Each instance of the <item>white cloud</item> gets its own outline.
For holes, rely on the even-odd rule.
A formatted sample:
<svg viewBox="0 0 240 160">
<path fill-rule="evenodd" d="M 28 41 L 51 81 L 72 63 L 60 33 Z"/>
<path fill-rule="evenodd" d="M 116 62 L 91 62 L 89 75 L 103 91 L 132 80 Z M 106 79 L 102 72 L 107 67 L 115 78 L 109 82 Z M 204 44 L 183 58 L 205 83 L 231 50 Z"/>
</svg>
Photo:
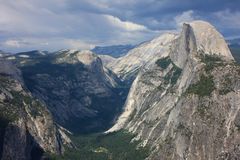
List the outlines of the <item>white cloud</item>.
<svg viewBox="0 0 240 160">
<path fill-rule="evenodd" d="M 56 50 L 64 48 L 70 48 L 85 49 L 90 48 L 94 45 L 104 45 L 138 43 L 149 39 L 155 36 L 160 32 L 157 31 L 152 31 L 143 25 L 128 21 L 124 21 L 117 17 L 109 14 L 93 13 L 87 11 L 69 12 L 66 8 L 66 0 L 52 0 L 56 2 L 60 1 L 54 7 L 54 3 L 47 1 L 41 1 L 27 0 L 17 1 L 9 0 L 1 3 L 0 8 L 0 31 L 5 35 L 0 38 L 0 49 L 11 51 L 38 49 Z M 102 8 L 107 8 L 109 4 L 103 2 L 104 3 L 96 3 L 95 6 Z"/>
<path fill-rule="evenodd" d="M 3 45 L 5 45 L 7 47 L 19 48 L 20 46 L 20 44 L 18 40 L 8 40 L 4 42 Z"/>
<path fill-rule="evenodd" d="M 240 13 L 239 11 L 233 12 L 228 9 L 227 10 L 216 12 L 215 11 L 214 15 L 223 26 L 224 24 L 224 27 L 229 28 L 240 28 Z"/>
<path fill-rule="evenodd" d="M 0 43 L 0 45 L 1 49 L 6 50 L 10 49 L 12 51 L 16 51 L 33 50 L 39 48 L 39 49 L 43 49 L 49 46 L 47 45 L 49 44 L 47 39 L 31 38 L 19 38 L 17 39 L 12 39 L 2 40 Z"/>
<path fill-rule="evenodd" d="M 87 50 L 92 49 L 96 46 L 93 44 L 87 43 L 80 40 L 69 39 L 65 39 L 67 40 L 64 40 L 64 43 L 68 46 L 70 47 L 68 48 L 74 49 Z"/>
<path fill-rule="evenodd" d="M 17 39 L 9 39 L 5 41 L 0 42 L 0 45 L 1 49 L 10 49 L 15 52 L 30 50 L 36 50 L 34 49 L 43 50 L 55 51 L 61 49 L 67 49 L 65 48 L 72 49 L 77 49 L 81 50 L 92 49 L 95 45 L 91 43 L 85 42 L 81 40 L 77 39 L 60 38 L 39 38 L 23 37 L 25 38 Z"/>
<path fill-rule="evenodd" d="M 176 16 L 174 19 L 178 27 L 179 26 L 183 26 L 181 25 L 185 22 L 190 22 L 194 20 L 195 19 L 194 15 L 194 11 L 192 10 L 188 10 L 190 11 L 186 11 L 181 14 Z"/>
<path fill-rule="evenodd" d="M 118 18 L 110 15 L 104 15 L 104 17 L 108 20 L 111 25 L 112 23 L 112 25 L 124 30 L 129 31 L 146 31 L 148 30 L 145 26 L 137 24 L 132 22 L 126 21 L 122 21 Z"/>
</svg>

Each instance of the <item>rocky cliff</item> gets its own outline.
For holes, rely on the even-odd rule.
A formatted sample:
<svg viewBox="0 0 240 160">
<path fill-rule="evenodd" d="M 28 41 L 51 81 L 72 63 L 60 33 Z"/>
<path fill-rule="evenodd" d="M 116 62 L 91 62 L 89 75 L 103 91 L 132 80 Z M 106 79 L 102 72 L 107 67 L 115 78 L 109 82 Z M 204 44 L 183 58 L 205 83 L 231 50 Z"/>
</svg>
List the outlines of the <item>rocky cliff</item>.
<svg viewBox="0 0 240 160">
<path fill-rule="evenodd" d="M 136 76 L 143 65 L 147 66 L 157 59 L 157 57 L 161 56 L 163 57 L 167 55 L 169 51 L 169 45 L 176 37 L 176 35 L 172 33 L 166 33 L 148 42 L 143 43 L 131 50 L 124 56 L 117 59 L 105 65 L 109 68 L 115 73 L 124 81 L 128 82 L 128 84 L 131 84 L 132 82 L 136 77 Z"/>
<path fill-rule="evenodd" d="M 0 159 L 5 160 L 19 160 L 42 159 L 44 152 L 59 154 L 64 152 L 63 144 L 69 145 L 71 143 L 65 134 L 60 128 L 56 126 L 52 119 L 51 115 L 45 106 L 38 100 L 32 97 L 24 85 L 23 81 L 21 77 L 21 72 L 15 67 L 11 64 L 7 62 L 3 59 L 0 59 Z"/>
<path fill-rule="evenodd" d="M 182 32 L 175 37 L 169 44 L 164 46 L 156 55 L 157 59 L 141 69 L 131 88 L 125 105 L 125 109 L 114 126 L 108 132 L 117 131 L 121 129 L 125 129 L 135 134 L 135 139 L 142 139 L 142 146 L 149 146 L 151 149 L 151 155 L 147 158 L 152 160 L 167 159 L 195 159 L 238 159 L 240 155 L 240 133 L 239 129 L 240 101 L 240 67 L 235 63 L 231 54 L 221 34 L 212 26 L 209 23 L 201 21 L 196 21 L 183 25 Z M 167 50 L 166 53 L 160 51 Z"/>
<path fill-rule="evenodd" d="M 16 58 L 8 60 L 15 63 L 19 67 L 23 74 L 23 78 L 26 84 L 26 87 L 30 90 L 32 94 L 46 104 L 53 116 L 55 121 L 61 125 L 75 133 L 81 133 L 96 132 L 107 128 L 112 125 L 115 118 L 120 112 L 126 97 L 128 90 L 115 74 L 111 71 L 103 66 L 100 58 L 95 54 L 90 51 L 66 50 L 62 50 L 53 54 L 49 54 L 36 57 L 30 56 L 31 57 L 22 56 L 28 54 L 18 54 L 14 56 Z"/>
</svg>

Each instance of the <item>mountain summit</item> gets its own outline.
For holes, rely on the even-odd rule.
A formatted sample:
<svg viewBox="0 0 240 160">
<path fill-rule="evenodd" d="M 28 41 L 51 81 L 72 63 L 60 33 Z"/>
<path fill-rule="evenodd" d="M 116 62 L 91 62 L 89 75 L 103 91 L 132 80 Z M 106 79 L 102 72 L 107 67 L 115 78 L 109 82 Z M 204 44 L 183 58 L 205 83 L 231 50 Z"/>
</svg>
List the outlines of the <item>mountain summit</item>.
<svg viewBox="0 0 240 160">
<path fill-rule="evenodd" d="M 85 65 L 91 65 L 92 63 L 101 61 L 99 57 L 95 54 L 92 52 L 88 50 L 78 51 L 80 50 L 64 50 L 59 52 L 56 58 L 56 62 L 59 63 L 68 63 L 72 64 L 79 63 L 79 62 L 84 64 Z"/>
<path fill-rule="evenodd" d="M 204 51 L 204 53 L 212 55 L 212 54 L 216 54 L 223 57 L 227 60 L 233 60 L 233 56 L 232 56 L 227 44 L 224 39 L 224 38 L 216 29 L 216 28 L 209 23 L 204 21 L 194 21 L 192 22 L 184 25 L 190 25 L 193 31 L 196 42 L 197 50 L 200 51 L 200 50 Z"/>
<path fill-rule="evenodd" d="M 186 44 L 191 43 L 195 53 L 200 52 L 210 55 L 217 55 L 228 61 L 233 60 L 233 57 L 223 37 L 212 25 L 207 22 L 203 21 L 194 21 L 190 23 L 184 23 L 183 26 L 182 33 L 180 34 L 170 33 L 166 33 L 148 42 L 146 42 L 129 51 L 126 55 L 115 60 L 114 60 L 107 64 L 107 67 L 113 70 L 122 80 L 132 82 L 136 76 L 138 72 L 143 65 L 149 65 L 153 63 L 158 58 L 164 57 L 168 56 L 170 52 L 174 52 L 177 54 L 175 58 L 177 61 L 181 61 L 181 65 L 185 63 L 184 60 L 188 56 L 183 54 L 186 52 L 180 50 L 186 50 Z M 179 46 L 173 47 L 174 43 Z M 174 51 L 173 49 L 178 49 Z"/>
<path fill-rule="evenodd" d="M 107 133 L 125 129 L 136 135 L 134 140 L 142 140 L 142 146 L 149 146 L 152 151 L 147 159 L 232 159 L 236 159 L 240 154 L 239 144 L 240 136 L 239 130 L 240 122 L 239 118 L 240 112 L 239 100 L 240 80 L 240 67 L 234 63 L 234 60 L 222 36 L 213 26 L 206 22 L 200 21 L 195 21 L 190 23 L 185 23 L 180 34 L 175 36 L 170 41 L 154 54 L 155 58 L 148 64 L 143 64 L 136 77 L 132 85 L 126 102 L 124 111 L 120 116 L 114 126 L 105 133 Z M 148 51 L 144 53 L 148 56 Z"/>
</svg>

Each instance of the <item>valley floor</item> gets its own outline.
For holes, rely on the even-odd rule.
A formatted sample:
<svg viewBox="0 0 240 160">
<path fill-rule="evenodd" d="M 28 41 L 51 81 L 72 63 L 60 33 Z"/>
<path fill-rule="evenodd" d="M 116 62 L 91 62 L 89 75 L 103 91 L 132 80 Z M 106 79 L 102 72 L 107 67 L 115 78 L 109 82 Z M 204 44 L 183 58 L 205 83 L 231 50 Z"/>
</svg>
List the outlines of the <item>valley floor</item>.
<svg viewBox="0 0 240 160">
<path fill-rule="evenodd" d="M 137 141 L 131 142 L 131 141 L 134 136 L 124 131 L 121 131 L 117 132 L 105 135 L 101 134 L 85 135 L 73 136 L 71 137 L 73 142 L 75 142 L 76 148 L 74 149 L 67 149 L 65 154 L 61 156 L 57 156 L 53 155 L 51 156 L 51 160 L 114 160 L 143 160 L 148 156 L 149 150 L 147 147 L 143 148 L 144 147 L 138 147 L 139 141 Z"/>
</svg>

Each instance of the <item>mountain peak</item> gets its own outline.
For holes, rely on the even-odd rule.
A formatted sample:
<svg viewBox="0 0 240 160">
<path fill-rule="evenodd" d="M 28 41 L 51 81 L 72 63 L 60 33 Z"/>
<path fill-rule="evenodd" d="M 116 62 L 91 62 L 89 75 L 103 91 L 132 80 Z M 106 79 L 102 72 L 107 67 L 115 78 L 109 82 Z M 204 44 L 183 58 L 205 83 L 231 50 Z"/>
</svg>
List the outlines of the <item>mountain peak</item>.
<svg viewBox="0 0 240 160">
<path fill-rule="evenodd" d="M 152 150 L 148 159 L 177 159 L 220 159 L 217 157 L 222 157 L 226 159 L 224 155 L 230 159 L 234 159 L 235 155 L 239 155 L 240 151 L 236 149 L 239 133 L 240 120 L 239 103 L 236 103 L 240 96 L 239 93 L 240 88 L 239 83 L 240 77 L 239 70 L 239 66 L 231 62 L 233 58 L 222 35 L 209 23 L 202 21 L 196 21 L 184 24 L 181 33 L 174 39 L 162 48 L 156 48 L 154 56 L 158 58 L 153 64 L 146 67 L 147 61 L 136 75 L 129 92 L 125 104 L 123 113 L 119 116 L 113 127 L 109 129 L 106 133 L 115 132 L 124 129 L 136 135 L 133 140 L 142 140 L 141 146 L 149 146 Z M 145 54 L 149 53 L 146 47 L 140 50 Z M 167 56 L 162 56 L 165 50 Z M 147 60 L 144 56 L 142 61 Z M 157 38 L 156 42 L 161 42 Z M 128 58 L 130 65 L 132 62 Z M 215 148 L 210 151 L 209 148 Z M 128 74 L 128 71 L 123 74 Z"/>
<path fill-rule="evenodd" d="M 93 62 L 98 60 L 99 58 L 98 56 L 91 51 L 89 50 L 82 50 L 84 51 L 77 52 L 76 57 L 77 55 L 77 59 L 81 62 L 86 65 L 91 65 L 92 63 Z"/>
<path fill-rule="evenodd" d="M 75 50 L 63 50 L 59 52 L 58 53 L 56 60 L 57 63 L 68 63 L 73 64 L 81 62 L 82 63 L 85 65 L 90 65 L 96 62 L 97 62 L 101 61 L 99 57 L 96 54 L 89 50 L 81 50 L 83 51 Z"/>
<path fill-rule="evenodd" d="M 234 60 L 226 43 L 223 37 L 212 25 L 207 22 L 201 21 L 194 21 L 190 23 L 184 23 L 181 31 L 178 35 L 169 33 L 164 34 L 152 40 L 153 41 L 146 42 L 136 48 L 132 50 L 125 56 L 116 61 L 113 66 L 113 71 L 121 77 L 126 76 L 130 71 L 134 70 L 133 64 L 138 64 L 135 66 L 139 67 L 144 66 L 144 69 L 140 69 L 140 73 L 136 75 L 130 91 L 127 102 L 125 104 L 125 109 L 121 116 L 118 119 L 116 123 L 112 128 L 107 131 L 108 132 L 116 131 L 120 129 L 126 124 L 129 117 L 131 113 L 134 109 L 133 104 L 138 102 L 133 99 L 131 93 L 139 91 L 137 89 L 142 87 L 136 87 L 135 84 L 139 81 L 138 78 L 142 76 L 143 73 L 147 72 L 155 67 L 156 61 L 158 59 L 169 56 L 169 60 L 165 59 L 164 63 L 168 63 L 170 60 L 178 70 L 178 71 L 183 70 L 185 74 L 184 84 L 187 78 L 191 78 L 189 70 L 196 67 L 197 61 L 195 64 L 195 55 L 202 53 L 210 55 L 216 55 L 220 57 L 224 60 L 229 61 Z M 151 60 L 153 65 L 146 66 Z M 155 82 L 155 80 L 151 81 L 147 78 L 146 82 Z M 158 75 L 153 74 L 154 77 Z M 177 74 L 177 71 L 174 73 Z"/>
<path fill-rule="evenodd" d="M 212 55 L 220 57 L 221 59 L 226 61 L 230 61 L 234 60 L 234 59 L 228 47 L 228 46 L 223 37 L 216 29 L 216 28 L 209 23 L 204 21 L 194 21 L 192 22 L 183 24 L 182 30 L 177 39 L 176 39 L 171 47 L 171 51 L 170 56 L 173 61 L 178 67 L 183 68 L 189 58 L 195 55 L 202 54 Z"/>
<path fill-rule="evenodd" d="M 217 30 L 214 26 L 209 23 L 205 21 L 199 20 L 195 21 L 193 21 L 187 24 L 191 26 L 191 27 L 195 37 L 197 48 L 198 51 L 204 51 L 205 54 L 216 55 L 218 55 L 222 57 L 223 59 L 228 60 L 234 60 L 234 59 L 231 53 L 223 36 Z M 186 25 L 186 24 L 187 23 L 183 24 Z"/>
</svg>

